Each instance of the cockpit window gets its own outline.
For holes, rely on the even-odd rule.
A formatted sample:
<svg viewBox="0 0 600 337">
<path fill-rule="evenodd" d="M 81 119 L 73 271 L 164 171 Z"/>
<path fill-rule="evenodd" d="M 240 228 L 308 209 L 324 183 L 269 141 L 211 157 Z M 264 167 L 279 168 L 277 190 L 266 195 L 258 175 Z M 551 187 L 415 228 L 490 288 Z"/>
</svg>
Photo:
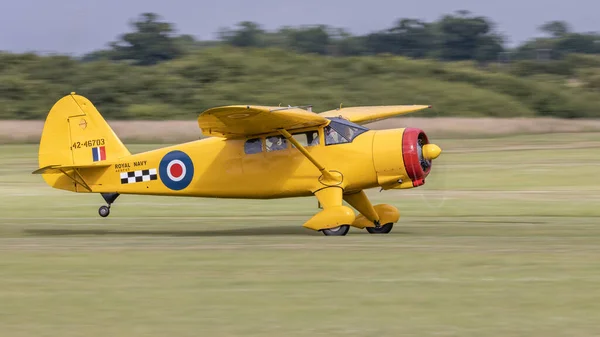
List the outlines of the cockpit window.
<svg viewBox="0 0 600 337">
<path fill-rule="evenodd" d="M 329 125 L 324 128 L 325 136 L 325 144 L 328 145 L 332 145 L 336 144 L 347 143 L 349 142 L 346 138 L 341 135 L 334 129 Z"/>
<path fill-rule="evenodd" d="M 266 138 L 266 144 L 267 152 L 282 150 L 287 148 L 287 139 L 284 138 L 286 137 L 280 136 L 270 136 Z"/>
<path fill-rule="evenodd" d="M 346 143 L 350 143 L 359 135 L 369 130 L 364 127 L 340 118 L 331 118 L 331 123 L 324 128 L 325 134 L 325 144 L 330 145 Z"/>
<path fill-rule="evenodd" d="M 260 138 L 252 138 L 254 139 L 249 139 L 245 142 L 244 147 L 245 153 L 248 154 L 253 154 L 262 152 L 262 143 Z"/>
</svg>

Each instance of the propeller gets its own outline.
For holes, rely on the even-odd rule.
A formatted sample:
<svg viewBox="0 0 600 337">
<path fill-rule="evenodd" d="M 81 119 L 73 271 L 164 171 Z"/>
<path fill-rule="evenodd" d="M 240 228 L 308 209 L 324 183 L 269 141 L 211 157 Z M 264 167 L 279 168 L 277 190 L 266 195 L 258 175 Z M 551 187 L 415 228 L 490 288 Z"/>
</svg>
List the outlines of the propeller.
<svg viewBox="0 0 600 337">
<path fill-rule="evenodd" d="M 434 131 L 429 129 L 426 123 L 420 127 L 426 133 L 430 143 L 424 144 L 420 138 L 418 152 L 423 169 L 431 167 L 431 171 L 425 179 L 426 183 L 416 188 L 415 193 L 420 195 L 427 207 L 437 209 L 443 207 L 448 197 L 447 189 L 448 170 L 447 161 L 445 156 L 440 156 L 442 151 L 438 143 L 443 147 L 443 140 L 439 138 Z M 424 96 L 416 100 L 420 104 L 425 104 L 430 103 L 432 107 L 424 112 L 427 114 L 427 118 L 436 118 L 441 116 L 437 106 L 433 100 L 428 97 Z M 435 163 L 432 162 L 435 158 Z M 434 141 L 436 144 L 432 144 Z"/>
</svg>

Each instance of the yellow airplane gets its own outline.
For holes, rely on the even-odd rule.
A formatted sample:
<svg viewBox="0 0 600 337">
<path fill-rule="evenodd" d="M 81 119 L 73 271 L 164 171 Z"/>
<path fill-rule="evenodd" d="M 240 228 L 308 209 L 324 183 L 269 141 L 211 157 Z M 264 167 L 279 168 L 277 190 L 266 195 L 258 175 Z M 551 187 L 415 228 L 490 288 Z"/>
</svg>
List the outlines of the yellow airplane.
<svg viewBox="0 0 600 337">
<path fill-rule="evenodd" d="M 372 205 L 363 190 L 371 188 L 394 189 L 413 188 L 424 184 L 432 166 L 432 160 L 440 155 L 442 149 L 430 142 L 422 129 L 404 128 L 372 131 L 360 124 L 426 109 L 427 105 L 382 106 L 341 108 L 316 114 L 307 108 L 234 105 L 208 109 L 198 116 L 198 125 L 206 138 L 137 154 L 131 154 L 91 102 L 83 96 L 72 93 L 58 100 L 49 112 L 43 128 L 39 150 L 39 168 L 33 174 L 40 174 L 50 187 L 76 192 L 100 193 L 108 205 L 99 207 L 99 216 L 109 216 L 111 205 L 120 194 L 265 199 L 316 195 L 321 211 L 304 223 L 304 227 L 334 236 L 345 236 L 351 226 L 373 233 L 389 233 L 400 216 L 397 208 L 388 204 Z M 358 216 L 343 201 L 358 211 Z"/>
</svg>

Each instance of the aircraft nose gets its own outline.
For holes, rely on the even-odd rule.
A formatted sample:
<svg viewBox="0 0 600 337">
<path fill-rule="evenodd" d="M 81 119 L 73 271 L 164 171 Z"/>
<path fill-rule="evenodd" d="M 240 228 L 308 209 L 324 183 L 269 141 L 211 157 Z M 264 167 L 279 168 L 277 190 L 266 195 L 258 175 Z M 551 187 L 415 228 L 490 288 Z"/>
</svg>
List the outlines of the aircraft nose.
<svg viewBox="0 0 600 337">
<path fill-rule="evenodd" d="M 427 144 L 423 146 L 423 157 L 428 160 L 432 160 L 437 158 L 441 153 L 442 151 L 440 147 L 434 144 Z"/>
</svg>

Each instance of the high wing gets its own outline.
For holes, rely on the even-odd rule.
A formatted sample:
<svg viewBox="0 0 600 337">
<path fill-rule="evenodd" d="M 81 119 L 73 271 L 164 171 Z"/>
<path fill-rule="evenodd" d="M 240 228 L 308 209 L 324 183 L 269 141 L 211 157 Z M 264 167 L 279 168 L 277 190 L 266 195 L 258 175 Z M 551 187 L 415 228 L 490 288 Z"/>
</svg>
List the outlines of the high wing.
<svg viewBox="0 0 600 337">
<path fill-rule="evenodd" d="M 232 138 L 263 134 L 276 131 L 280 129 L 291 130 L 300 128 L 324 125 L 328 124 L 329 120 L 322 115 L 318 114 L 296 107 L 279 107 L 235 105 L 212 108 L 201 113 L 198 118 L 198 124 L 204 135 L 228 138 Z"/>
<path fill-rule="evenodd" d="M 399 105 L 395 106 L 368 106 L 343 108 L 332 110 L 320 113 L 319 116 L 326 117 L 340 117 L 357 124 L 364 124 L 384 119 L 395 116 L 402 115 L 426 109 L 432 107 L 429 105 Z"/>
</svg>

